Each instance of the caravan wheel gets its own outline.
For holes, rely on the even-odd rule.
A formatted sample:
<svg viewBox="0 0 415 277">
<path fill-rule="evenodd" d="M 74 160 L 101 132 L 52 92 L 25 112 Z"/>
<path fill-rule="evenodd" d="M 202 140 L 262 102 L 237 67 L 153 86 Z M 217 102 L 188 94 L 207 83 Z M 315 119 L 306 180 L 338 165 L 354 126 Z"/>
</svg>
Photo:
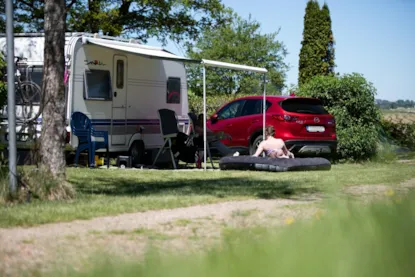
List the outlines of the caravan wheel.
<svg viewBox="0 0 415 277">
<path fill-rule="evenodd" d="M 138 164 L 143 164 L 145 151 L 145 146 L 143 141 L 141 140 L 137 140 L 132 143 L 132 144 L 129 151 L 129 154 L 132 158 L 132 165 L 133 167 Z"/>
</svg>

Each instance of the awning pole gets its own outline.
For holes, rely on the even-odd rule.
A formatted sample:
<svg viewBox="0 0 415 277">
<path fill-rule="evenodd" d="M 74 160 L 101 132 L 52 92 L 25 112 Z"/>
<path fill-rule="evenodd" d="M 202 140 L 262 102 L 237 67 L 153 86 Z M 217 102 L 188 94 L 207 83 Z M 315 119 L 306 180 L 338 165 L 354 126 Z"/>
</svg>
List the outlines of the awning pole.
<svg viewBox="0 0 415 277">
<path fill-rule="evenodd" d="M 203 132 L 204 140 L 204 170 L 205 172 L 207 168 L 206 165 L 207 158 L 206 160 L 207 150 L 207 132 L 206 130 L 207 126 L 206 103 L 206 71 L 204 63 L 203 66 L 203 120 L 204 128 L 203 126 L 204 134 Z"/>
<path fill-rule="evenodd" d="M 263 98 L 263 140 L 266 140 L 265 134 L 266 114 L 266 75 L 264 72 L 263 79 L 264 83 Z"/>
<path fill-rule="evenodd" d="M 6 0 L 6 13 L 7 53 L 7 74 L 8 102 L 7 106 L 8 114 L 8 139 L 9 157 L 8 155 L 9 163 L 9 184 L 10 192 L 13 196 L 16 192 L 17 179 L 16 166 L 16 133 L 15 102 L 15 86 L 14 49 L 14 42 L 13 19 L 13 4 L 12 0 Z"/>
</svg>

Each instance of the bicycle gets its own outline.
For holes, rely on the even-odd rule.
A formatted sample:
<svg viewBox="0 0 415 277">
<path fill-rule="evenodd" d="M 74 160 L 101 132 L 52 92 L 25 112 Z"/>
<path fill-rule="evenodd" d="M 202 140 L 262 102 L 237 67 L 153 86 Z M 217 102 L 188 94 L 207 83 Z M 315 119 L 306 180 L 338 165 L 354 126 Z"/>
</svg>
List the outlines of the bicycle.
<svg viewBox="0 0 415 277">
<path fill-rule="evenodd" d="M 30 75 L 28 71 L 29 67 L 27 69 L 26 80 L 22 81 L 21 78 L 21 74 L 19 68 L 19 62 L 27 59 L 20 57 L 16 56 L 15 67 L 15 85 L 16 119 L 17 123 L 31 123 L 35 122 L 42 112 L 41 89 L 37 84 L 30 79 Z M 4 74 L 6 81 L 7 79 L 7 74 Z M 18 113 L 21 108 L 21 114 Z"/>
</svg>

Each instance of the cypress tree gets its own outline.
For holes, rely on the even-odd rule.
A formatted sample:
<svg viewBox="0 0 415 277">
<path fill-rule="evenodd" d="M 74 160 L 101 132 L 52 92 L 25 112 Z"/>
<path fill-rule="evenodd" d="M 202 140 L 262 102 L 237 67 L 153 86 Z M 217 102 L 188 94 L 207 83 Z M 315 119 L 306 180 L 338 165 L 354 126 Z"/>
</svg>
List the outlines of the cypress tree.
<svg viewBox="0 0 415 277">
<path fill-rule="evenodd" d="M 324 32 L 324 37 L 326 41 L 325 44 L 325 55 L 323 58 L 323 64 L 324 64 L 322 73 L 325 75 L 329 75 L 334 73 L 335 63 L 335 59 L 334 38 L 332 30 L 332 27 L 330 13 L 328 6 L 325 2 L 322 8 L 321 13 L 324 23 L 323 28 L 324 26 L 323 34 Z"/>
<path fill-rule="evenodd" d="M 331 28 L 331 23 L 330 12 L 326 3 L 321 10 L 317 0 L 310 0 L 307 4 L 305 12 L 302 46 L 299 57 L 299 77 L 298 82 L 300 86 L 307 82 L 313 77 L 317 75 L 328 75 L 334 73 L 334 40 Z"/>
<path fill-rule="evenodd" d="M 316 51 L 318 43 L 317 39 L 319 34 L 319 26 L 318 26 L 320 18 L 319 14 L 320 10 L 318 2 L 314 0 L 310 0 L 307 4 L 305 12 L 304 21 L 304 25 L 302 47 L 300 51 L 299 68 L 299 85 L 302 85 L 319 71 L 319 68 L 321 68 L 317 51 Z"/>
</svg>

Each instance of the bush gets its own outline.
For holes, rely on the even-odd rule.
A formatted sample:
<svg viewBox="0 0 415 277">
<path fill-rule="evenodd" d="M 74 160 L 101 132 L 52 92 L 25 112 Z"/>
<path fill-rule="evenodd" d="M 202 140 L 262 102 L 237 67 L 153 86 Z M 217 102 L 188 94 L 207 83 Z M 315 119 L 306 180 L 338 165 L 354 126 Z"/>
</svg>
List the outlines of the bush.
<svg viewBox="0 0 415 277">
<path fill-rule="evenodd" d="M 380 123 L 380 112 L 375 103 L 376 90 L 371 83 L 366 80 L 362 75 L 355 73 L 341 76 L 317 76 L 299 88 L 297 95 L 310 97 L 319 98 L 330 113 L 335 117 L 336 121 L 338 144 L 337 152 L 338 158 L 358 161 L 373 158 L 376 154 L 377 150 L 378 134 Z"/>
<path fill-rule="evenodd" d="M 387 137 L 399 145 L 399 146 L 406 147 L 412 150 L 415 150 L 415 123 L 405 123 L 401 121 L 399 122 L 394 122 L 387 120 L 383 119 L 381 122 L 382 127 L 384 132 Z"/>
<path fill-rule="evenodd" d="M 337 151 L 341 158 L 354 160 L 358 161 L 365 160 L 369 158 L 373 158 L 377 154 L 378 131 L 375 126 L 365 126 L 360 124 L 356 124 L 343 128 L 338 128 L 337 132 L 337 136 L 339 141 Z"/>
</svg>

